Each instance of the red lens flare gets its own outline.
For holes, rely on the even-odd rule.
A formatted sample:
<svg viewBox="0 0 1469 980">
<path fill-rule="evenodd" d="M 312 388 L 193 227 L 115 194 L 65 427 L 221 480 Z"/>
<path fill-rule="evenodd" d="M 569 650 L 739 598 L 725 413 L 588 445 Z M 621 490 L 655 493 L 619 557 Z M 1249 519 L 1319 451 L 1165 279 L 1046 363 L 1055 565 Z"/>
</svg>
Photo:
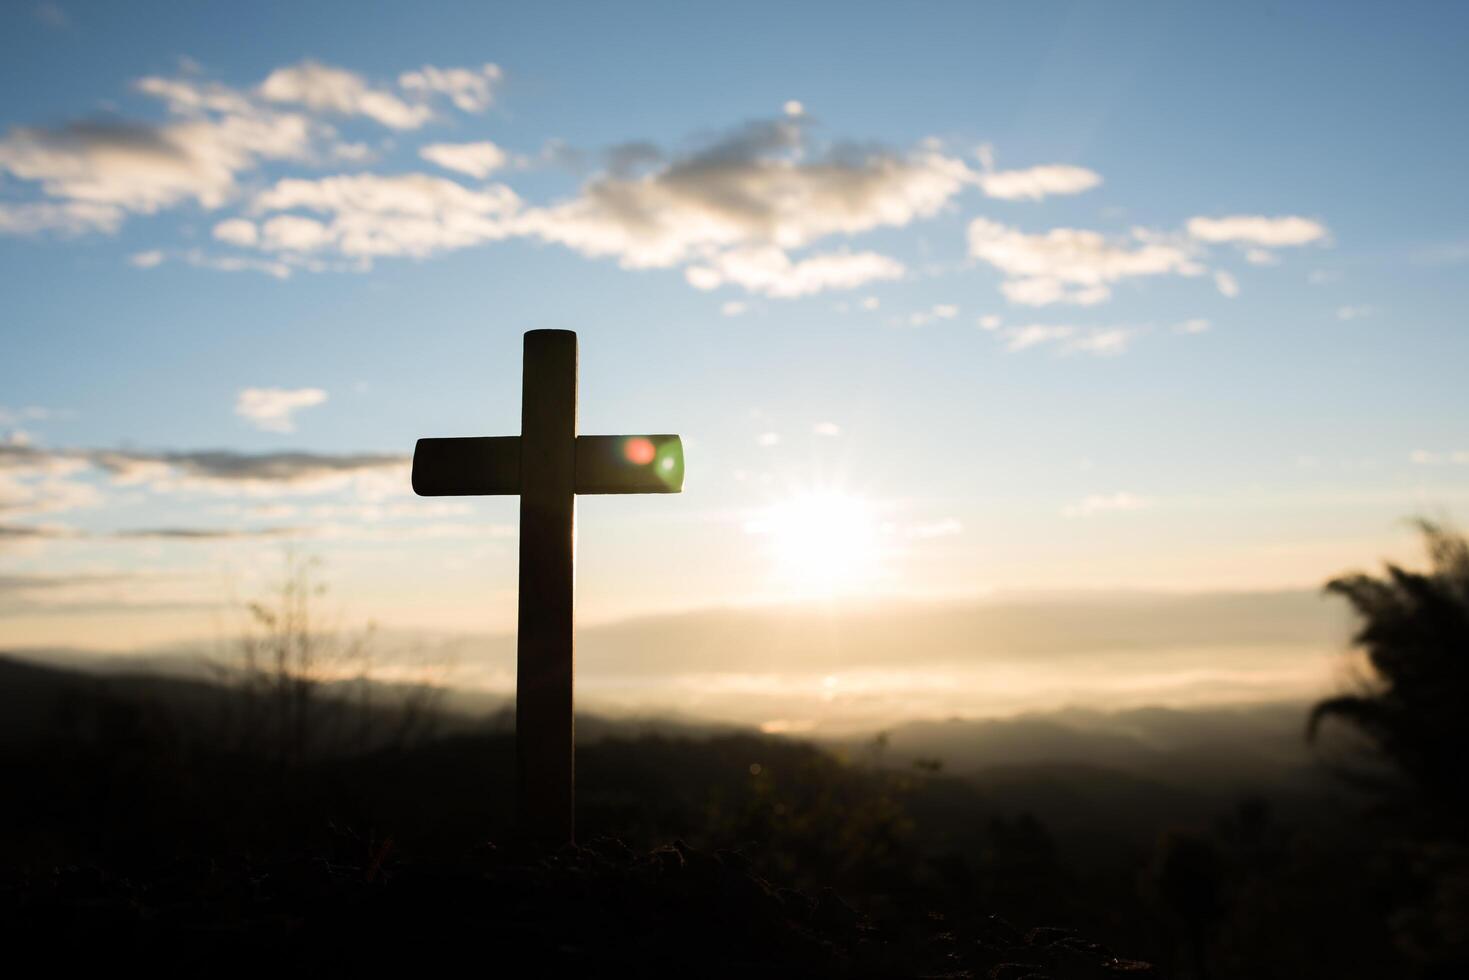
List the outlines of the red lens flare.
<svg viewBox="0 0 1469 980">
<path fill-rule="evenodd" d="M 627 440 L 624 446 L 624 454 L 627 460 L 636 465 L 647 465 L 653 462 L 657 451 L 651 440 L 643 437 L 634 437 Z"/>
</svg>

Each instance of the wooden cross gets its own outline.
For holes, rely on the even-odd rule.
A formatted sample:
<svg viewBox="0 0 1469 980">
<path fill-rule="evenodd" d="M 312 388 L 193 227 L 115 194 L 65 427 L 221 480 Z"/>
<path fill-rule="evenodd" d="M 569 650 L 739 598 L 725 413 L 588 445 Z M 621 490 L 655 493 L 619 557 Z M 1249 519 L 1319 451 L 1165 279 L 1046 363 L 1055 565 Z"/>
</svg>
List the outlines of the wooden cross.
<svg viewBox="0 0 1469 980">
<path fill-rule="evenodd" d="M 668 493 L 681 492 L 685 465 L 678 435 L 578 436 L 576 431 L 578 358 L 576 333 L 564 330 L 536 330 L 525 333 L 524 346 L 521 436 L 422 439 L 416 443 L 411 484 L 419 496 L 520 494 L 519 608 L 516 699 L 517 811 L 521 828 L 531 836 L 558 843 L 574 839 L 573 608 L 576 494 Z"/>
</svg>

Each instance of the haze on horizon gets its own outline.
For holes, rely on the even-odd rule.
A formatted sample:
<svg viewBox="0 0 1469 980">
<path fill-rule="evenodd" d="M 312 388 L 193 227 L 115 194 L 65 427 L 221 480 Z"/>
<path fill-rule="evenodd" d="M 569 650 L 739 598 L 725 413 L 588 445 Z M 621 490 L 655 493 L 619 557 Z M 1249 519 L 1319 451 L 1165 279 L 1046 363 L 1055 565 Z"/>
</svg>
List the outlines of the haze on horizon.
<svg viewBox="0 0 1469 980">
<path fill-rule="evenodd" d="M 279 578 L 284 547 L 322 557 L 330 614 L 348 626 L 376 620 L 388 658 L 430 651 L 465 685 L 503 693 L 513 685 L 516 506 L 514 498 L 413 498 L 406 460 L 418 436 L 514 434 L 518 427 L 520 334 L 538 326 L 579 331 L 583 432 L 679 431 L 687 447 L 688 481 L 681 497 L 582 499 L 578 506 L 579 697 L 614 711 L 673 709 L 793 731 L 1064 707 L 1243 702 L 1319 696 L 1340 680 L 1344 614 L 1316 594 L 1330 575 L 1420 557 L 1407 516 L 1461 517 L 1469 500 L 1469 396 L 1463 383 L 1469 207 L 1460 172 L 1469 133 L 1448 115 L 1467 96 L 1462 9 L 1408 5 L 1397 22 L 1340 3 L 1193 9 L 1052 4 L 968 8 L 751 5 L 738 22 L 695 9 L 505 11 L 446 4 L 433 17 L 404 7 L 203 7 L 156 18 L 106 4 L 40 3 L 0 13 L 0 266 L 6 300 L 0 368 L 0 651 L 132 653 L 202 649 L 234 634 L 236 609 Z"/>
</svg>

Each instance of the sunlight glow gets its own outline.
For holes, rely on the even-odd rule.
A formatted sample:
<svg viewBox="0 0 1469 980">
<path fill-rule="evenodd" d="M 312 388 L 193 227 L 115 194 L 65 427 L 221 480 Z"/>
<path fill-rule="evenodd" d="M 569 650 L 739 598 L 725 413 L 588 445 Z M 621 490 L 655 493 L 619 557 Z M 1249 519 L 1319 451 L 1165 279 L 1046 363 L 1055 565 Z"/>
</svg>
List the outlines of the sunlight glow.
<svg viewBox="0 0 1469 980">
<path fill-rule="evenodd" d="M 776 579 L 797 595 L 816 596 L 853 592 L 871 581 L 878 573 L 880 526 L 873 508 L 867 501 L 833 489 L 802 493 L 772 505 L 746 528 L 753 534 L 767 536 Z"/>
</svg>

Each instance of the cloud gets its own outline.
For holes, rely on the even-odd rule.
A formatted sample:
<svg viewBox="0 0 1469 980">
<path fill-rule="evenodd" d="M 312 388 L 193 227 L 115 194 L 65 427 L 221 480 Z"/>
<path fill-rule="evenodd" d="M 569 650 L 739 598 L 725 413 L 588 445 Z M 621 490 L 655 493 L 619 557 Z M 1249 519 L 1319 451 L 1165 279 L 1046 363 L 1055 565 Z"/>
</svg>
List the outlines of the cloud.
<svg viewBox="0 0 1469 980">
<path fill-rule="evenodd" d="M 974 180 L 988 197 L 1009 200 L 1039 200 L 1051 195 L 1072 195 L 1094 188 L 1102 183 L 1101 175 L 1085 168 L 1065 165 L 1042 165 L 1026 169 L 979 173 Z"/>
<path fill-rule="evenodd" d="M 1109 356 L 1123 353 L 1134 339 L 1142 333 L 1141 328 L 1123 327 L 1081 327 L 1069 325 L 1054 325 L 1033 324 L 1006 328 L 1000 331 L 1006 351 L 1017 352 L 1044 345 L 1056 345 L 1062 354 L 1086 353 L 1101 356 Z"/>
<path fill-rule="evenodd" d="M 1229 272 L 1220 270 L 1214 273 L 1214 280 L 1216 287 L 1221 294 L 1228 298 L 1234 298 L 1239 295 L 1240 289 L 1237 279 Z"/>
<path fill-rule="evenodd" d="M 923 326 L 935 320 L 956 318 L 959 312 L 959 306 L 951 304 L 936 304 L 926 311 L 918 311 L 909 315 L 907 322 L 909 326 Z"/>
<path fill-rule="evenodd" d="M 303 105 L 315 111 L 366 117 L 392 129 L 411 130 L 421 126 L 432 118 L 432 110 L 423 104 L 409 104 L 390 91 L 371 87 L 363 77 L 351 71 L 308 60 L 293 66 L 278 68 L 269 75 L 259 87 L 260 95 L 271 102 Z"/>
<path fill-rule="evenodd" d="M 1118 492 L 1108 495 L 1090 495 L 1078 503 L 1065 506 L 1062 510 L 1063 516 L 1070 518 L 1089 517 L 1101 513 L 1143 510 L 1151 506 L 1152 501 L 1127 492 Z"/>
<path fill-rule="evenodd" d="M 1152 233 L 1139 230 L 1133 233 L 1139 244 L 1111 241 L 1095 231 L 1059 227 L 1040 234 L 1029 234 L 982 217 L 972 220 L 968 227 L 969 254 L 996 267 L 1008 277 L 1001 290 L 1012 303 L 1038 306 L 1061 302 L 1091 306 L 1110 297 L 1109 284 L 1126 278 L 1170 274 L 1194 276 L 1204 271 L 1185 246 L 1160 240 Z"/>
<path fill-rule="evenodd" d="M 964 163 L 927 146 L 905 153 L 875 147 L 813 146 L 803 116 L 751 123 L 720 136 L 693 153 L 672 159 L 661 151 L 645 157 L 651 163 L 636 175 L 610 171 L 596 175 L 570 200 L 526 212 L 519 226 L 523 232 L 594 257 L 615 257 L 625 268 L 666 268 L 692 264 L 690 281 L 705 288 L 727 282 L 772 295 L 788 296 L 902 275 L 901 263 L 874 253 L 833 253 L 794 261 L 786 254 L 829 236 L 850 236 L 880 227 L 900 227 L 934 214 L 971 183 L 972 173 Z"/>
<path fill-rule="evenodd" d="M 1065 325 L 1027 325 L 1009 328 L 1004 331 L 1006 351 L 1016 352 L 1032 347 L 1067 339 L 1073 337 L 1077 331 L 1076 327 Z"/>
<path fill-rule="evenodd" d="M 1410 461 L 1417 465 L 1469 465 L 1469 450 L 1460 450 L 1437 452 L 1432 452 L 1425 450 L 1416 450 L 1410 454 Z"/>
<path fill-rule="evenodd" d="M 1196 239 L 1212 243 L 1234 243 L 1255 245 L 1270 248 L 1302 245 L 1327 239 L 1330 233 L 1323 224 L 1314 220 L 1298 216 L 1269 217 L 1256 215 L 1235 215 L 1220 218 L 1192 217 L 1187 224 L 1188 233 Z"/>
<path fill-rule="evenodd" d="M 722 314 L 727 317 L 733 317 L 742 315 L 748 311 L 748 306 L 745 302 L 732 300 L 726 302 L 721 305 L 720 310 Z"/>
<path fill-rule="evenodd" d="M 215 225 L 212 232 L 214 238 L 236 246 L 247 247 L 254 246 L 258 240 L 258 231 L 254 223 L 247 219 L 239 218 L 233 218 L 221 222 Z"/>
<path fill-rule="evenodd" d="M 492 142 L 481 141 L 468 143 L 437 143 L 419 149 L 419 156 L 446 169 L 466 174 L 475 178 L 482 179 L 505 165 L 508 158 L 506 153 Z"/>
<path fill-rule="evenodd" d="M 1344 305 L 1337 308 L 1335 315 L 1338 319 L 1344 321 L 1365 318 L 1371 316 L 1376 312 L 1375 308 L 1367 305 Z"/>
<path fill-rule="evenodd" d="M 425 66 L 417 71 L 402 73 L 399 78 L 399 85 L 405 91 L 421 95 L 437 94 L 447 96 L 460 111 L 475 113 L 483 112 L 492 104 L 496 88 L 503 79 L 503 72 L 496 64 L 487 63 L 478 68 L 444 68 Z"/>
<path fill-rule="evenodd" d="M 0 508 L 8 518 L 93 506 L 101 500 L 95 485 L 75 479 L 89 469 L 122 487 L 146 487 L 155 493 L 207 493 L 229 496 L 272 497 L 315 494 L 351 488 L 359 500 L 381 500 L 409 494 L 409 459 L 405 456 L 367 453 L 343 454 L 279 452 L 251 454 L 219 450 L 150 452 L 135 450 L 83 449 L 53 449 L 0 443 L 0 499 L 10 502 L 8 508 Z"/>
<path fill-rule="evenodd" d="M 124 210 L 114 205 L 80 201 L 52 202 L 0 203 L 0 234 L 26 235 L 49 231 L 69 235 L 76 235 L 92 232 L 114 233 L 125 218 Z"/>
<path fill-rule="evenodd" d="M 128 260 L 130 264 L 139 269 L 149 269 L 154 268 L 163 263 L 165 256 L 161 250 L 149 250 L 132 254 Z"/>
<path fill-rule="evenodd" d="M 814 424 L 812 430 L 815 435 L 826 437 L 837 437 L 841 435 L 842 431 L 841 427 L 833 422 L 825 421 Z"/>
<path fill-rule="evenodd" d="M 171 527 L 129 529 L 115 532 L 110 536 L 127 540 L 158 540 L 203 541 L 289 537 L 309 533 L 306 529 L 291 527 L 274 527 L 249 529 L 231 528 Z"/>
<path fill-rule="evenodd" d="M 902 278 L 906 271 L 904 265 L 896 260 L 873 252 L 819 254 L 794 262 L 782 250 L 772 247 L 729 250 L 715 255 L 705 264 L 689 266 L 685 271 L 686 280 L 698 289 L 709 290 L 727 284 L 737 285 L 750 292 L 780 298 L 790 298 L 835 289 L 840 290 L 856 288 L 869 282 Z"/>
<path fill-rule="evenodd" d="M 286 389 L 272 388 L 246 388 L 239 392 L 234 412 L 263 431 L 280 432 L 284 433 L 294 431 L 294 413 L 302 409 L 322 404 L 327 401 L 327 393 L 319 388 Z"/>
<path fill-rule="evenodd" d="M 126 212 L 150 213 L 191 200 L 208 209 L 220 207 L 236 193 L 236 176 L 266 160 L 307 158 L 314 126 L 305 116 L 271 110 L 226 87 L 151 77 L 138 81 L 137 90 L 163 101 L 173 119 L 165 123 L 126 121 L 79 121 L 55 127 L 16 127 L 0 138 L 0 169 L 21 180 L 37 183 L 50 201 L 5 206 L 0 213 L 0 230 L 21 233 L 43 230 L 82 231 L 115 231 Z"/>
<path fill-rule="evenodd" d="M 1264 248 L 1250 248 L 1245 253 L 1246 261 L 1252 264 L 1266 266 L 1278 264 L 1280 260 L 1276 254 Z"/>
<path fill-rule="evenodd" d="M 219 256 L 209 255 L 197 249 L 193 249 L 183 254 L 183 260 L 190 266 L 224 272 L 255 271 L 283 280 L 290 278 L 292 271 L 291 266 L 279 261 L 261 259 L 250 256 Z"/>
<path fill-rule="evenodd" d="M 331 250 L 350 257 L 403 256 L 423 257 L 442 250 L 456 249 L 505 238 L 517 230 L 511 220 L 521 203 L 513 191 L 501 184 L 472 189 L 446 179 L 416 172 L 389 176 L 366 174 L 333 176 L 316 180 L 285 178 L 256 196 L 251 207 L 257 213 L 302 210 L 327 215 L 326 222 L 294 216 L 284 224 L 279 217 L 266 222 L 258 246 L 269 251 L 312 252 Z"/>
<path fill-rule="evenodd" d="M 766 432 L 758 435 L 756 441 L 758 446 L 765 447 L 772 447 L 781 443 L 781 437 L 779 433 L 773 432 Z"/>
<path fill-rule="evenodd" d="M 32 405 L 14 409 L 0 405 L 0 425 L 12 425 L 27 422 L 43 420 L 51 417 L 54 413 L 48 408 Z"/>
<path fill-rule="evenodd" d="M 1173 330 L 1177 333 L 1194 335 L 1206 332 L 1211 328 L 1211 324 L 1209 320 L 1201 318 L 1197 318 L 1184 321 L 1174 326 Z"/>
</svg>

